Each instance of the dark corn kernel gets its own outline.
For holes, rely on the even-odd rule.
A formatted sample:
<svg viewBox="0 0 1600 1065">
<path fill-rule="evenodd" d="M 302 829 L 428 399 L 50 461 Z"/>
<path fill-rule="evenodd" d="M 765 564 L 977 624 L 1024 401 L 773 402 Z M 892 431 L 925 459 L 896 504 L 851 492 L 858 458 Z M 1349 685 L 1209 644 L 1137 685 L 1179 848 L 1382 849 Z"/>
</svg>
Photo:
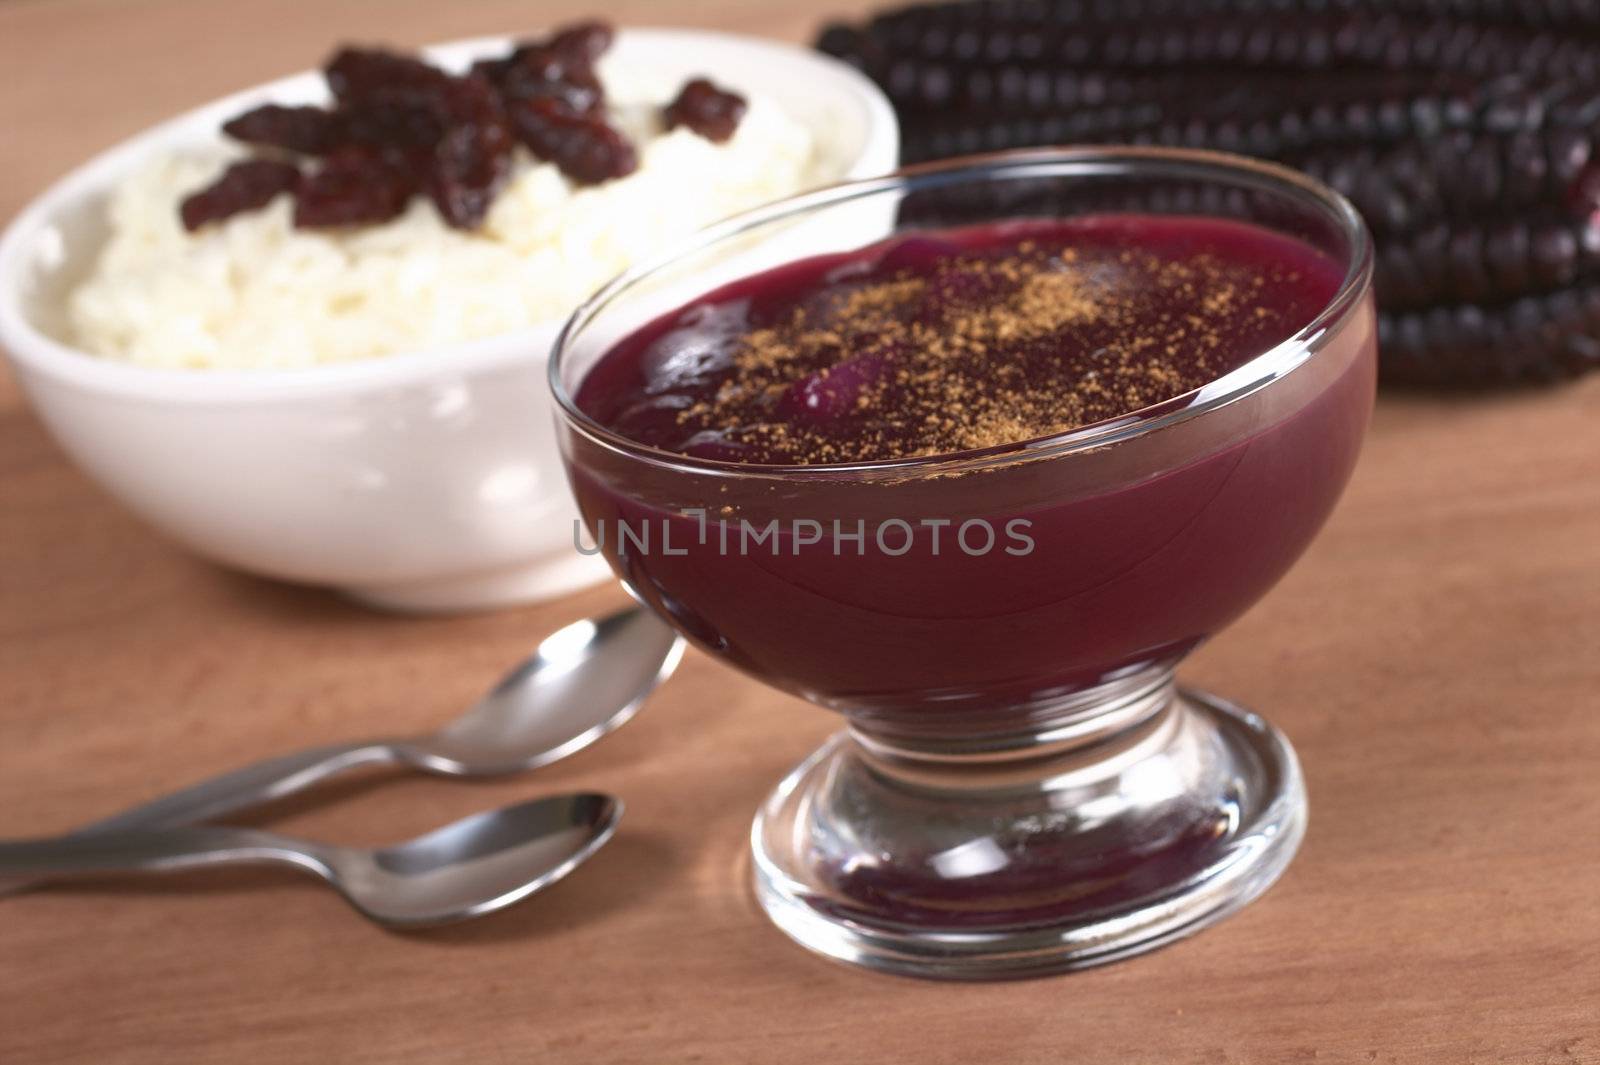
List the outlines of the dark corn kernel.
<svg viewBox="0 0 1600 1065">
<path fill-rule="evenodd" d="M 1383 377 L 1415 384 L 1489 384 L 1556 379 L 1593 368 L 1600 348 L 1600 285 L 1600 160 L 1593 149 L 1600 118 L 1600 0 L 992 0 L 916 5 L 879 14 L 861 25 L 833 24 L 824 30 L 818 47 L 864 71 L 884 88 L 900 115 L 903 161 L 917 162 L 976 152 L 1079 142 L 1188 146 L 1255 154 L 1304 169 L 1346 194 L 1368 220 L 1377 240 L 1377 296 L 1384 315 Z M 1103 205 L 1105 209 L 1212 210 L 1201 196 L 1179 192 Z M 908 202 L 905 211 L 937 216 L 941 210 Z"/>
</svg>

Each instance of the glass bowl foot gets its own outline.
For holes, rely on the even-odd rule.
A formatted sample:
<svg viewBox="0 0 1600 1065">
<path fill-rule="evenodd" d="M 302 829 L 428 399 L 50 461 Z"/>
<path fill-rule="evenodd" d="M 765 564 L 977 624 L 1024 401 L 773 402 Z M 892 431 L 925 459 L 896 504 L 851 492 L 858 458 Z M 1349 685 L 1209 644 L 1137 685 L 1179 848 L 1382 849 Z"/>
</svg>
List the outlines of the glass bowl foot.
<svg viewBox="0 0 1600 1065">
<path fill-rule="evenodd" d="M 791 773 L 767 799 L 753 827 L 754 877 L 758 900 L 782 931 L 814 951 L 871 969 L 930 978 L 972 980 L 1029 977 L 1097 965 L 1142 953 L 1202 929 L 1255 899 L 1283 873 L 1303 837 L 1307 800 L 1294 752 L 1282 735 L 1261 718 L 1208 694 L 1173 688 L 1169 677 L 1145 698 L 1153 709 L 1128 726 L 1073 742 L 1019 744 L 1010 751 L 928 755 L 893 747 L 852 729 L 836 735 Z"/>
</svg>

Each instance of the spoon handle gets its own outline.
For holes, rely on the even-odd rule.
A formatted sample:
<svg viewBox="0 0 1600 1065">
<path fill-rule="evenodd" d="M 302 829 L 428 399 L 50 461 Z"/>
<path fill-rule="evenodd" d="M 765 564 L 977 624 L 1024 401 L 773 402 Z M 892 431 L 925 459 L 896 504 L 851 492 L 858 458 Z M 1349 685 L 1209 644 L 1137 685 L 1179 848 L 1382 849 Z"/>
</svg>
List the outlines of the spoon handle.
<svg viewBox="0 0 1600 1065">
<path fill-rule="evenodd" d="M 357 766 L 394 761 L 393 747 L 385 742 L 362 742 L 313 748 L 258 762 L 211 778 L 75 830 L 68 838 L 131 830 L 198 824 L 297 792 L 328 777 Z"/>
<path fill-rule="evenodd" d="M 52 840 L 13 846 L 43 846 L 47 843 L 71 844 L 81 840 L 100 840 L 111 833 L 145 835 L 167 851 L 195 851 L 196 832 L 241 832 L 232 828 L 192 828 L 189 835 L 147 832 L 153 828 L 184 827 L 215 819 L 300 791 L 347 769 L 395 760 L 394 748 L 385 741 L 315 747 L 238 768 L 90 824 Z M 0 896 L 28 889 L 47 873 L 23 873 L 0 864 Z M 61 854 L 105 854 L 112 844 L 106 843 L 100 850 L 65 851 Z"/>
<path fill-rule="evenodd" d="M 0 877 L 57 879 L 131 872 L 161 872 L 221 864 L 290 864 L 329 879 L 331 870 L 326 860 L 311 847 L 259 830 L 211 826 L 196 826 L 100 835 L 67 836 L 38 840 L 0 842 Z"/>
</svg>

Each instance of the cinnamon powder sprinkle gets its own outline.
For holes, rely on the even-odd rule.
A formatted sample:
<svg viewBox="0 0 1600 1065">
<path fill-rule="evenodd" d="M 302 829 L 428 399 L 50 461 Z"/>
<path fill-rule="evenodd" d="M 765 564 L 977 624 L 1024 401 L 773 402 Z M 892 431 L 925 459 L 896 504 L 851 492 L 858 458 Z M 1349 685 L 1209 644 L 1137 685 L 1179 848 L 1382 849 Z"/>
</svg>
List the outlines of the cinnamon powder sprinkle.
<svg viewBox="0 0 1600 1065">
<path fill-rule="evenodd" d="M 1027 242 L 995 251 L 950 255 L 924 270 L 842 279 L 737 340 L 729 370 L 715 390 L 676 415 L 686 432 L 710 430 L 740 449 L 747 461 L 798 464 L 874 461 L 961 452 L 1053 435 L 1165 401 L 1206 383 L 1286 333 L 1280 314 L 1260 301 L 1263 287 L 1287 278 L 1269 276 L 1269 270 L 1200 253 L 1179 260 L 1133 250 L 1099 250 L 1091 254 Z"/>
</svg>

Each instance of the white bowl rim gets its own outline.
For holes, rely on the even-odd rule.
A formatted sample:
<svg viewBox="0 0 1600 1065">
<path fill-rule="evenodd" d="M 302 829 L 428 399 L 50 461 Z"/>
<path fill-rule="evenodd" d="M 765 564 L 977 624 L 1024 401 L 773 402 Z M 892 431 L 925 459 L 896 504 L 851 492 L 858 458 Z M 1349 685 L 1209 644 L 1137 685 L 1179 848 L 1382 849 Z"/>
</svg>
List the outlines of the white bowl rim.
<svg viewBox="0 0 1600 1065">
<path fill-rule="evenodd" d="M 0 235 L 0 346 L 19 365 L 81 389 L 157 401 L 243 404 L 314 395 L 325 396 L 412 384 L 439 375 L 494 370 L 531 357 L 542 367 L 564 316 L 504 334 L 347 362 L 290 369 L 174 369 L 149 367 L 108 359 L 61 342 L 35 328 L 23 311 L 19 292 L 28 253 L 52 219 L 110 185 L 112 179 L 155 148 L 193 137 L 190 128 L 320 72 L 313 68 L 268 81 L 206 102 L 128 137 L 67 172 L 26 205 Z M 800 62 L 814 67 L 818 82 L 861 109 L 867 134 L 859 154 L 842 168 L 838 181 L 873 176 L 893 170 L 898 149 L 898 122 L 884 93 L 859 71 L 834 58 L 788 42 L 713 30 L 624 26 L 618 36 L 665 47 L 688 48 L 707 43 L 769 52 L 786 62 Z M 533 31 L 481 36 L 426 45 L 416 50 L 427 56 L 485 52 L 537 34 Z"/>
</svg>

